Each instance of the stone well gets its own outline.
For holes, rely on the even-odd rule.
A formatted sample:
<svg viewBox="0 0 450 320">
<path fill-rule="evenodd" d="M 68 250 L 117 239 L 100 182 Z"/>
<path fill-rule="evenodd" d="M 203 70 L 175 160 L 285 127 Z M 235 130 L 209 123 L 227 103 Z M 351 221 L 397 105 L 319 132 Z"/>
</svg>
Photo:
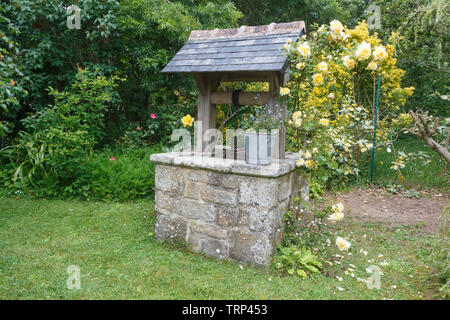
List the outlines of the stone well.
<svg viewBox="0 0 450 320">
<path fill-rule="evenodd" d="M 155 199 L 157 216 L 156 237 L 158 241 L 169 240 L 185 243 L 194 251 L 201 251 L 210 256 L 222 259 L 231 258 L 244 263 L 248 262 L 257 265 L 268 265 L 272 254 L 282 231 L 283 226 L 282 217 L 293 201 L 294 196 L 299 192 L 306 198 L 309 193 L 309 178 L 307 174 L 294 169 L 297 158 L 294 154 L 286 154 L 286 158 L 268 166 L 256 166 L 247 164 L 243 161 L 208 157 L 197 153 L 164 153 L 152 155 L 150 159 L 156 163 L 155 184 Z"/>
</svg>

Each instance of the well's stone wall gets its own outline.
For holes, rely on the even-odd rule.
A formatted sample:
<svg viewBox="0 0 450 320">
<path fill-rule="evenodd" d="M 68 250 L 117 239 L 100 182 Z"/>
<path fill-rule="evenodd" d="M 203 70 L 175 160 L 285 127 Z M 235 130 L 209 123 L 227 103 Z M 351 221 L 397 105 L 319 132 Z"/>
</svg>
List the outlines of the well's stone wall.
<svg viewBox="0 0 450 320">
<path fill-rule="evenodd" d="M 270 166 L 251 166 L 242 161 L 212 158 L 182 153 L 153 154 L 151 160 L 156 162 L 155 185 L 155 199 L 157 215 L 156 232 L 157 241 L 174 240 L 186 243 L 193 251 L 202 251 L 210 256 L 220 258 L 232 258 L 244 263 L 248 262 L 258 265 L 267 265 L 282 231 L 283 224 L 282 217 L 291 204 L 296 190 L 307 197 L 309 190 L 309 177 L 295 170 L 296 156 L 289 155 L 278 163 Z"/>
</svg>

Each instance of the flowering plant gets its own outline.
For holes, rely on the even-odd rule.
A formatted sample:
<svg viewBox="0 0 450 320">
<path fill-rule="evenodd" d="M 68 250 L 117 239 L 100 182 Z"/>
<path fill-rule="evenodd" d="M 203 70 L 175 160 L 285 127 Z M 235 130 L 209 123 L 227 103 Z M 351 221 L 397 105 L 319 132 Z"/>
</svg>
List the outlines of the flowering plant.
<svg viewBox="0 0 450 320">
<path fill-rule="evenodd" d="M 253 129 L 257 131 L 262 130 L 267 130 L 278 129 L 282 124 L 283 120 L 282 116 L 281 111 L 275 111 L 271 110 L 270 106 L 266 105 L 264 106 L 259 106 L 255 107 L 253 112 L 245 114 L 241 122 L 241 126 L 244 130 L 248 130 Z"/>
<path fill-rule="evenodd" d="M 399 109 L 406 101 L 406 97 L 412 94 L 414 88 L 402 88 L 400 83 L 405 71 L 396 67 L 393 45 L 384 45 L 376 34 L 370 35 L 365 22 L 361 23 L 353 29 L 345 28 L 339 21 L 335 20 L 328 25 L 322 25 L 308 40 L 305 36 L 296 42 L 291 42 L 285 45 L 291 65 L 290 81 L 287 85 L 289 93 L 281 97 L 287 102 L 290 113 L 287 129 L 287 147 L 291 150 L 299 153 L 297 166 L 316 171 L 323 181 L 329 182 L 334 176 L 345 177 L 359 174 L 358 161 L 361 155 L 371 149 L 371 135 L 373 131 L 376 86 L 378 75 L 382 77 L 380 99 L 382 103 L 379 109 L 379 130 L 377 136 L 379 141 L 387 140 L 387 128 Z"/>
</svg>

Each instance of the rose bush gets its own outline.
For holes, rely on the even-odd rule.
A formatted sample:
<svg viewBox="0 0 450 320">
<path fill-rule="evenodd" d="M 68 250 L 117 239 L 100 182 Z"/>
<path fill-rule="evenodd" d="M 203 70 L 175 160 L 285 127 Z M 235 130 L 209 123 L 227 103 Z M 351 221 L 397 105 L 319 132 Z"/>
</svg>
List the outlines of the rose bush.
<svg viewBox="0 0 450 320">
<path fill-rule="evenodd" d="M 321 180 L 330 183 L 333 178 L 345 178 L 351 175 L 357 175 L 360 171 L 358 164 L 361 154 L 372 148 L 371 138 L 375 116 L 375 101 L 378 76 L 381 76 L 380 104 L 378 114 L 379 129 L 377 135 L 380 142 L 388 141 L 389 129 L 392 119 L 396 119 L 401 106 L 406 103 L 406 98 L 412 94 L 414 88 L 403 88 L 400 83 L 405 72 L 397 67 L 394 48 L 391 44 L 384 45 L 376 33 L 371 35 L 364 20 L 353 29 L 346 28 L 339 21 L 335 20 L 328 25 L 323 25 L 308 38 L 304 36 L 296 42 L 288 42 L 284 47 L 288 55 L 291 67 L 290 81 L 286 86 L 290 93 L 280 97 L 287 103 L 291 115 L 287 127 L 287 147 L 290 151 L 299 152 L 298 166 L 314 171 Z"/>
</svg>

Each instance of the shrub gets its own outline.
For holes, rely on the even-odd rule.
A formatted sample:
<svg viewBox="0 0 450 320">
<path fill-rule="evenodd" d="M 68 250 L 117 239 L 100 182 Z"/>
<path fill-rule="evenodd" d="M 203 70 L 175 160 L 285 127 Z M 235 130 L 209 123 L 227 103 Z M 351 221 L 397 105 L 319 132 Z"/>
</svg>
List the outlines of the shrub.
<svg viewBox="0 0 450 320">
<path fill-rule="evenodd" d="M 406 98 L 413 93 L 413 88 L 402 88 L 400 83 L 405 71 L 396 67 L 393 45 L 384 45 L 375 33 L 371 36 L 364 21 L 353 29 L 346 28 L 338 21 L 334 20 L 329 25 L 323 25 L 307 40 L 305 36 L 296 43 L 287 43 L 285 47 L 291 63 L 291 79 L 286 88 L 281 89 L 282 98 L 286 99 L 292 115 L 287 127 L 287 147 L 296 153 L 300 150 L 298 166 L 312 171 L 325 182 L 335 177 L 344 178 L 359 174 L 358 161 L 360 155 L 371 148 L 371 135 L 375 118 L 375 95 L 378 75 L 382 77 L 381 94 L 381 102 L 378 114 L 379 122 L 379 138 L 386 139 L 389 122 L 406 102 Z"/>
<path fill-rule="evenodd" d="M 119 149 L 114 150 L 110 149 L 96 153 L 90 158 L 82 164 L 77 172 L 74 181 L 61 190 L 60 195 L 64 197 L 74 197 L 91 200 L 92 199 L 107 201 L 113 200 L 124 201 L 133 200 L 152 196 L 154 191 L 154 164 L 149 160 L 150 154 L 158 152 L 158 148 L 141 147 L 141 148 L 123 150 Z"/>
<path fill-rule="evenodd" d="M 20 181 L 20 187 L 27 189 L 30 185 L 33 189 L 45 189 L 54 184 L 57 190 L 60 186 L 66 186 L 74 180 L 81 164 L 92 155 L 93 149 L 101 140 L 103 136 L 104 114 L 109 108 L 120 101 L 115 91 L 117 77 L 105 78 L 87 70 L 79 69 L 76 78 L 69 91 L 62 92 L 49 88 L 50 93 L 55 99 L 54 105 L 48 107 L 24 119 L 23 124 L 26 130 L 19 133 L 15 143 L 2 150 L 2 163 L 8 158 L 14 170 L 11 177 L 14 184 Z"/>
</svg>

